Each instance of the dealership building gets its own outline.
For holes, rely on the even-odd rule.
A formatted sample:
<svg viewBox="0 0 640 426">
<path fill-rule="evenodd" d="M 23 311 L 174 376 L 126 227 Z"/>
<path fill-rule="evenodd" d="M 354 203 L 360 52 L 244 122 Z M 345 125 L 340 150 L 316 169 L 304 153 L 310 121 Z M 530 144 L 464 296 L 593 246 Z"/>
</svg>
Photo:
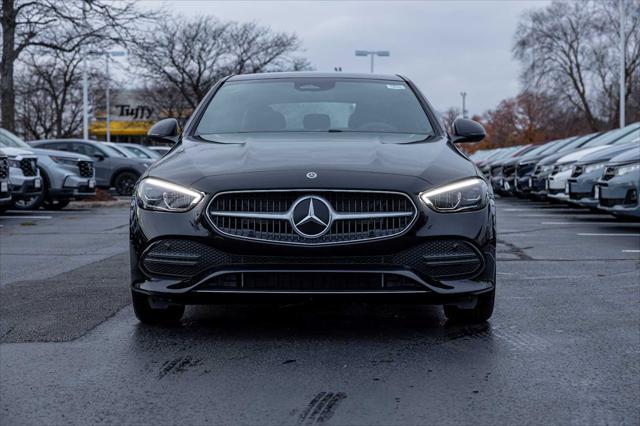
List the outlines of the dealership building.
<svg viewBox="0 0 640 426">
<path fill-rule="evenodd" d="M 110 100 L 110 138 L 112 142 L 122 142 L 148 144 L 147 132 L 152 125 L 159 120 L 166 117 L 148 98 L 143 90 L 123 90 L 111 92 Z M 105 141 L 107 132 L 106 119 L 106 109 L 104 105 L 102 107 L 96 106 L 94 118 L 89 126 L 89 134 L 91 139 Z"/>
</svg>

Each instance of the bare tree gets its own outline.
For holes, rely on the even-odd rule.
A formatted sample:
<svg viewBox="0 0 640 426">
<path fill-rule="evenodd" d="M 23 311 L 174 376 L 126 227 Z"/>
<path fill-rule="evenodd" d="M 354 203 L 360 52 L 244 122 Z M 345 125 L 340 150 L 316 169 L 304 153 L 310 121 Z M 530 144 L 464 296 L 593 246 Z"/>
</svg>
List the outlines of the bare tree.
<svg viewBox="0 0 640 426">
<path fill-rule="evenodd" d="M 619 114 L 616 100 L 617 96 L 615 88 L 618 77 L 618 73 L 619 18 L 616 1 L 611 0 L 601 1 L 590 0 L 579 2 L 569 2 L 555 1 L 542 10 L 533 10 L 526 14 L 518 26 L 515 37 L 514 54 L 524 65 L 522 77 L 526 87 L 554 95 L 564 102 L 566 108 L 580 111 L 591 129 L 596 130 L 614 125 L 615 119 Z M 622 0 L 626 17 L 626 61 L 625 78 L 628 99 L 638 77 L 637 69 L 640 65 L 640 0 Z"/>
<path fill-rule="evenodd" d="M 460 110 L 456 107 L 451 107 L 441 114 L 441 119 L 444 126 L 447 131 L 451 133 L 453 128 L 453 123 L 457 118 L 462 116 Z"/>
<path fill-rule="evenodd" d="M 77 135 L 80 131 L 82 123 L 82 107 L 81 70 L 82 54 L 77 50 L 72 52 L 54 51 L 48 55 L 26 55 L 19 66 L 19 75 L 16 81 L 16 92 L 17 96 L 16 111 L 18 126 L 26 138 L 33 139 L 69 137 Z M 106 78 L 99 69 L 90 69 L 90 79 L 100 87 Z M 93 103 L 104 102 L 104 91 L 95 91 Z"/>
<path fill-rule="evenodd" d="M 230 74 L 283 70 L 301 70 L 309 67 L 306 60 L 292 56 L 300 47 L 300 41 L 295 35 L 275 32 L 269 28 L 250 23 L 222 22 L 211 16 L 201 16 L 194 18 L 178 17 L 161 21 L 152 31 L 146 31 L 138 36 L 134 45 L 130 50 L 132 61 L 138 68 L 141 75 L 154 86 L 170 88 L 177 91 L 189 108 L 194 108 L 218 79 Z"/>
<path fill-rule="evenodd" d="M 0 20 L 2 31 L 2 56 L 0 62 L 0 103 L 2 126 L 12 131 L 15 130 L 15 97 L 14 72 L 15 63 L 24 52 L 31 48 L 43 50 L 70 52 L 78 51 L 82 46 L 89 45 L 98 41 L 110 40 L 114 42 L 121 42 L 128 39 L 134 24 L 140 25 L 141 21 L 153 17 L 154 13 L 149 11 L 141 12 L 134 1 L 96 0 L 2 0 L 2 13 Z"/>
</svg>

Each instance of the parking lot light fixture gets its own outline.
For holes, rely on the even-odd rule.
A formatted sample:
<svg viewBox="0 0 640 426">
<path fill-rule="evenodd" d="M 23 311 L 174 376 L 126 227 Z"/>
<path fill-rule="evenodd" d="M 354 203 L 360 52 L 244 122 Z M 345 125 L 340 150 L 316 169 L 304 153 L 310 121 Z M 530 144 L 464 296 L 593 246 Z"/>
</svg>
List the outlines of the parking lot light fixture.
<svg viewBox="0 0 640 426">
<path fill-rule="evenodd" d="M 374 71 L 374 57 L 377 56 L 383 57 L 387 57 L 391 56 L 389 51 L 374 51 L 360 50 L 356 50 L 355 52 L 355 56 L 370 56 L 370 72 L 373 73 Z"/>
</svg>

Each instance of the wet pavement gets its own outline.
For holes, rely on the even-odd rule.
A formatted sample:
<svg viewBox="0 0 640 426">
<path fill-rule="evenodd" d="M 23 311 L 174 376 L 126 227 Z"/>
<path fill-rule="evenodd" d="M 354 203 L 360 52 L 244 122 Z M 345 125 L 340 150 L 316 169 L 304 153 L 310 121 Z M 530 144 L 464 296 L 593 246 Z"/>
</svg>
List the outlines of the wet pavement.
<svg viewBox="0 0 640 426">
<path fill-rule="evenodd" d="M 302 304 L 280 306 L 248 305 L 225 307 L 190 307 L 179 327 L 152 327 L 139 324 L 132 313 L 128 294 L 127 212 L 125 208 L 78 209 L 74 211 L 15 213 L 0 216 L 0 424 L 96 424 L 105 423 L 204 424 L 524 424 L 639 424 L 640 416 L 640 223 L 624 223 L 609 216 L 547 203 L 502 198 L 498 202 L 499 247 L 498 288 L 495 314 L 489 323 L 471 326 L 448 325 L 440 307 L 354 304 L 333 306 Z"/>
</svg>

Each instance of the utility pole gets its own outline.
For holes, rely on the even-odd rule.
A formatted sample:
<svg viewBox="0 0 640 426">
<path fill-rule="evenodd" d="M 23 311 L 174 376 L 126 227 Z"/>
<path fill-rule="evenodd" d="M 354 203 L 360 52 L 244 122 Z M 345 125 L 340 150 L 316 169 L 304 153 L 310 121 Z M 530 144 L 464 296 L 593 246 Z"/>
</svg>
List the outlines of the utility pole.
<svg viewBox="0 0 640 426">
<path fill-rule="evenodd" d="M 467 118 L 466 101 L 467 92 L 460 92 L 460 94 L 462 98 L 462 114 L 463 118 Z"/>
<path fill-rule="evenodd" d="M 619 2 L 620 35 L 620 71 L 619 92 L 620 102 L 619 106 L 620 114 L 620 123 L 619 121 L 620 128 L 625 127 L 625 96 L 626 98 L 625 90 L 625 33 L 624 29 L 625 25 L 625 19 L 623 7 L 623 0 L 618 0 Z"/>
</svg>

